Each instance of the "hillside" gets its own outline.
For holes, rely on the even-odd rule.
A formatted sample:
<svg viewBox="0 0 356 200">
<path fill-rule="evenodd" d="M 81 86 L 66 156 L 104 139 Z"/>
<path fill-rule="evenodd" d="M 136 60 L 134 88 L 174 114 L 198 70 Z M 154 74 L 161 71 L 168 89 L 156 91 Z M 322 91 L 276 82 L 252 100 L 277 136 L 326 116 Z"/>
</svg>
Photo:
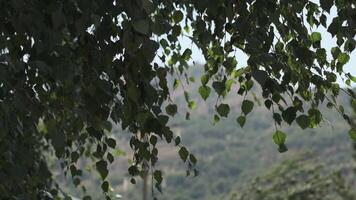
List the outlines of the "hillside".
<svg viewBox="0 0 356 200">
<path fill-rule="evenodd" d="M 198 160 L 199 177 L 185 177 L 185 167 L 181 162 L 177 153 L 178 149 L 172 145 L 163 144 L 159 145 L 159 164 L 157 168 L 162 169 L 164 173 L 163 194 L 154 193 L 160 199 L 176 200 L 203 199 L 228 199 L 231 193 L 243 190 L 248 183 L 268 169 L 282 161 L 302 152 L 313 152 L 321 161 L 333 166 L 338 163 L 349 162 L 352 153 L 351 148 L 351 141 L 347 133 L 348 127 L 336 112 L 324 109 L 326 119 L 319 128 L 303 130 L 293 124 L 289 127 L 281 128 L 287 135 L 287 142 L 288 152 L 280 154 L 272 140 L 274 129 L 271 113 L 262 106 L 256 105 L 253 113 L 248 116 L 248 120 L 244 128 L 240 128 L 236 121 L 240 108 L 241 98 L 236 95 L 229 96 L 223 101 L 232 104 L 232 110 L 228 118 L 224 118 L 216 125 L 212 124 L 213 109 L 210 105 L 214 105 L 215 97 L 210 97 L 207 103 L 197 96 L 197 86 L 194 84 L 189 86 L 191 98 L 197 101 L 197 109 L 191 113 L 191 120 L 185 120 L 186 105 L 182 98 L 183 92 L 178 90 L 171 99 L 179 104 L 179 115 L 171 122 L 174 127 L 175 134 L 181 135 L 183 144 L 197 156 Z M 116 152 L 118 157 L 111 167 L 113 169 L 109 175 L 114 193 L 122 195 L 124 199 L 141 199 L 141 180 L 138 180 L 136 186 L 129 183 L 130 178 L 127 174 L 128 161 L 131 157 L 131 153 L 127 143 L 131 134 L 117 129 L 112 134 L 118 139 L 120 151 Z M 84 172 L 84 178 L 83 182 L 87 189 L 88 194 L 92 195 L 96 199 L 102 199 L 99 190 L 94 189 L 100 184 L 98 176 L 94 169 L 92 173 Z M 67 184 L 68 191 L 75 196 L 83 196 L 82 192 L 74 192 L 72 184 Z M 66 181 L 62 175 L 58 174 L 58 178 L 63 186 Z M 348 100 L 342 95 L 339 101 L 347 104 Z"/>
</svg>

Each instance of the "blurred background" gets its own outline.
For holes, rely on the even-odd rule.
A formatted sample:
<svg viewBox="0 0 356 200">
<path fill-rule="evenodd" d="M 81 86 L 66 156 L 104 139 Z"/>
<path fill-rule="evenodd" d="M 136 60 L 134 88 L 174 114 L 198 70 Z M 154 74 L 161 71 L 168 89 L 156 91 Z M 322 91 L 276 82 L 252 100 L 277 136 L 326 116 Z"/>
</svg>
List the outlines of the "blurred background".
<svg viewBox="0 0 356 200">
<path fill-rule="evenodd" d="M 230 200 L 253 199 L 326 199 L 334 200 L 343 199 L 354 199 L 354 192 L 356 176 L 353 144 L 348 134 L 349 126 L 336 111 L 330 109 L 325 106 L 321 108 L 325 118 L 321 126 L 315 129 L 307 129 L 303 130 L 295 124 L 281 128 L 287 135 L 287 142 L 288 152 L 279 154 L 277 147 L 273 142 L 272 135 L 275 130 L 271 111 L 267 110 L 259 98 L 260 92 L 256 86 L 250 97 L 256 101 L 254 111 L 248 116 L 245 128 L 240 128 L 236 120 L 240 113 L 242 98 L 234 92 L 223 101 L 229 104 L 231 111 L 228 118 L 223 118 L 217 123 L 213 123 L 215 97 L 210 97 L 205 103 L 198 94 L 199 79 L 198 74 L 202 66 L 191 67 L 190 79 L 197 79 L 195 83 L 185 86 L 190 95 L 197 103 L 197 107 L 190 115 L 190 120 L 185 120 L 187 107 L 182 90 L 177 89 L 172 97 L 172 101 L 178 105 L 178 114 L 170 122 L 175 134 L 181 136 L 181 141 L 198 159 L 197 167 L 199 171 L 197 176 L 192 175 L 186 176 L 186 167 L 178 156 L 178 149 L 174 144 L 166 144 L 162 141 L 159 146 L 159 160 L 156 169 L 162 170 L 164 179 L 161 193 L 151 187 L 151 176 L 146 177 L 146 187 L 143 186 L 144 181 L 136 177 L 136 183 L 132 184 L 127 170 L 129 166 L 132 153 L 128 145 L 132 133 L 121 131 L 118 127 L 113 129 L 112 136 L 118 140 L 118 149 L 114 152 L 115 160 L 111 165 L 109 177 L 112 196 L 118 199 L 142 200 L 153 199 L 152 194 L 159 199 L 176 200 L 186 200 L 197 199 L 206 200 L 225 199 Z M 81 198 L 89 195 L 94 199 L 103 199 L 100 189 L 100 178 L 94 167 L 84 160 L 79 161 L 85 168 L 80 186 L 76 187 L 69 174 L 65 177 L 60 169 L 59 164 L 54 161 L 52 168 L 56 175 L 56 179 L 60 185 L 64 186 L 65 190 L 74 197 Z M 348 113 L 352 112 L 348 96 L 340 94 L 339 102 L 345 105 L 345 109 Z M 148 194 L 143 197 L 144 189 Z M 237 91 L 237 88 L 231 90 Z"/>
</svg>

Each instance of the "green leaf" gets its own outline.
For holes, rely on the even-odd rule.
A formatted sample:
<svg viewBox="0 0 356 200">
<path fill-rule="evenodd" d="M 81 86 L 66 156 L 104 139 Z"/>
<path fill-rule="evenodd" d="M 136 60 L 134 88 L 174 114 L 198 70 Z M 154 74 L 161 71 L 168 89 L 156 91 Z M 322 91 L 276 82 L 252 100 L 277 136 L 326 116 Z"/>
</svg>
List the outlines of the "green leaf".
<svg viewBox="0 0 356 200">
<path fill-rule="evenodd" d="M 168 104 L 170 105 L 167 105 L 165 109 L 166 109 L 166 113 L 169 115 L 174 116 L 177 112 L 177 105 L 173 104 Z"/>
<path fill-rule="evenodd" d="M 294 107 L 290 107 L 288 108 L 282 112 L 282 117 L 284 121 L 286 121 L 289 125 L 295 120 L 296 116 L 296 109 Z"/>
<path fill-rule="evenodd" d="M 323 117 L 321 113 L 318 109 L 312 108 L 311 110 L 310 108 L 308 112 L 310 121 L 311 128 L 313 128 L 317 127 L 317 125 L 321 122 Z"/>
<path fill-rule="evenodd" d="M 189 102 L 189 93 L 186 91 L 184 91 L 184 97 L 186 102 Z"/>
<path fill-rule="evenodd" d="M 345 42 L 344 46 L 344 50 L 347 51 L 351 53 L 355 48 L 356 44 L 356 40 L 349 39 Z"/>
<path fill-rule="evenodd" d="M 111 163 L 113 163 L 114 159 L 113 155 L 110 153 L 108 153 L 107 156 L 108 161 Z"/>
<path fill-rule="evenodd" d="M 351 101 L 351 105 L 354 112 L 355 114 L 356 112 L 356 99 L 352 99 Z"/>
<path fill-rule="evenodd" d="M 301 115 L 297 117 L 296 120 L 297 124 L 303 129 L 305 129 L 309 127 L 310 125 L 310 120 L 308 116 L 306 115 Z"/>
<path fill-rule="evenodd" d="M 179 136 L 178 136 L 174 139 L 175 143 L 176 146 L 180 144 L 181 142 L 181 140 Z"/>
<path fill-rule="evenodd" d="M 352 140 L 356 141 L 356 129 L 355 128 L 351 128 L 349 131 L 349 135 Z"/>
<path fill-rule="evenodd" d="M 339 48 L 337 47 L 332 47 L 331 49 L 331 53 L 334 59 L 338 58 L 338 57 L 341 52 Z"/>
<path fill-rule="evenodd" d="M 253 86 L 254 82 L 251 80 L 247 81 L 245 83 L 245 88 L 248 92 Z"/>
<path fill-rule="evenodd" d="M 212 86 L 218 95 L 222 95 L 225 89 L 225 84 L 221 82 L 216 81 L 214 82 L 213 82 Z"/>
<path fill-rule="evenodd" d="M 284 144 L 286 139 L 286 134 L 281 131 L 277 130 L 274 134 L 273 136 L 273 140 L 275 144 L 280 145 Z"/>
<path fill-rule="evenodd" d="M 278 145 L 278 150 L 280 153 L 284 153 L 284 152 L 288 151 L 288 149 L 285 144 L 280 144 L 282 145 Z"/>
<path fill-rule="evenodd" d="M 177 37 L 181 34 L 181 26 L 177 25 L 175 25 L 174 27 L 173 25 L 172 32 L 172 36 Z"/>
<path fill-rule="evenodd" d="M 228 104 L 221 104 L 217 107 L 217 111 L 219 115 L 223 117 L 227 117 L 230 111 L 230 108 Z"/>
<path fill-rule="evenodd" d="M 218 115 L 214 115 L 212 122 L 213 124 L 214 125 L 220 121 L 220 117 Z"/>
<path fill-rule="evenodd" d="M 196 77 L 192 76 L 190 78 L 189 76 L 189 81 L 193 83 L 195 82 L 195 78 Z"/>
<path fill-rule="evenodd" d="M 204 100 L 206 100 L 209 96 L 211 92 L 211 90 L 209 86 L 200 86 L 199 89 L 199 93 Z"/>
<path fill-rule="evenodd" d="M 252 73 L 253 78 L 263 87 L 265 84 L 269 76 L 266 71 L 258 70 L 254 70 Z"/>
<path fill-rule="evenodd" d="M 186 120 L 190 120 L 190 112 L 186 112 L 185 118 Z"/>
<path fill-rule="evenodd" d="M 231 72 L 231 77 L 236 78 L 240 77 L 245 71 L 245 68 L 241 68 L 237 70 L 233 70 L 232 74 Z"/>
<path fill-rule="evenodd" d="M 168 124 L 166 123 L 169 121 L 169 117 L 165 115 L 159 115 L 157 119 L 161 122 L 162 125 Z"/>
<path fill-rule="evenodd" d="M 158 184 L 161 184 L 163 179 L 162 176 L 162 172 L 159 170 L 155 170 L 153 176 L 155 180 L 156 180 Z"/>
<path fill-rule="evenodd" d="M 103 180 L 107 177 L 108 173 L 107 164 L 107 162 L 103 160 L 99 160 L 101 161 L 96 162 L 96 168 L 100 175 Z"/>
<path fill-rule="evenodd" d="M 226 59 L 223 64 L 226 69 L 228 72 L 232 72 L 236 67 L 238 63 L 237 62 L 235 58 L 233 57 L 230 57 L 226 58 Z"/>
<path fill-rule="evenodd" d="M 101 187 L 104 192 L 108 192 L 109 187 L 109 183 L 106 181 L 104 181 L 101 186 Z"/>
<path fill-rule="evenodd" d="M 76 168 L 74 165 L 71 165 L 70 167 L 70 171 L 73 178 L 76 174 L 77 169 Z"/>
<path fill-rule="evenodd" d="M 356 83 L 356 77 L 351 75 L 352 74 L 348 73 L 347 76 L 352 82 Z"/>
<path fill-rule="evenodd" d="M 183 52 L 182 57 L 183 59 L 187 61 L 190 59 L 192 54 L 192 50 L 191 49 L 187 49 Z"/>
<path fill-rule="evenodd" d="M 239 116 L 237 119 L 238 124 L 241 126 L 242 129 L 243 127 L 244 126 L 246 121 L 246 117 L 244 116 Z"/>
<path fill-rule="evenodd" d="M 76 178 L 73 180 L 73 184 L 77 187 L 80 183 L 81 182 L 79 178 Z"/>
<path fill-rule="evenodd" d="M 190 32 L 190 28 L 187 24 L 185 27 L 184 25 L 184 29 L 186 33 L 189 33 Z"/>
<path fill-rule="evenodd" d="M 175 79 L 173 85 L 173 90 L 177 89 L 180 83 L 181 82 L 177 79 Z"/>
<path fill-rule="evenodd" d="M 144 34 L 148 34 L 149 30 L 149 23 L 145 20 L 137 20 L 139 21 L 134 21 L 132 25 L 135 31 L 137 31 L 139 33 Z"/>
<path fill-rule="evenodd" d="M 322 14 L 320 17 L 320 22 L 322 25 L 323 26 L 326 28 L 327 28 L 327 18 L 325 14 Z"/>
<path fill-rule="evenodd" d="M 276 122 L 280 125 L 282 121 L 282 118 L 280 114 L 278 113 L 273 113 L 273 118 L 275 121 Z"/>
<path fill-rule="evenodd" d="M 43 121 L 43 120 L 40 119 L 37 125 L 37 131 L 44 134 L 48 133 L 48 131 L 46 125 Z"/>
<path fill-rule="evenodd" d="M 107 145 L 112 148 L 114 149 L 116 146 L 116 140 L 112 138 L 108 138 L 106 141 Z"/>
<path fill-rule="evenodd" d="M 202 76 L 201 77 L 201 81 L 202 85 L 206 85 L 207 84 L 209 80 L 209 76 L 208 75 L 204 75 Z"/>
<path fill-rule="evenodd" d="M 252 101 L 248 100 L 244 100 L 242 103 L 242 111 L 245 115 L 249 114 L 252 110 L 254 106 L 254 103 Z"/>
<path fill-rule="evenodd" d="M 150 142 L 154 147 L 157 143 L 157 137 L 155 135 L 151 135 L 149 141 L 150 139 Z"/>
<path fill-rule="evenodd" d="M 189 159 L 193 165 L 196 165 L 197 161 L 196 157 L 192 154 L 190 154 L 189 157 Z"/>
<path fill-rule="evenodd" d="M 318 32 L 313 32 L 310 37 L 310 38 L 313 43 L 320 42 L 322 38 L 321 39 L 321 34 Z"/>
<path fill-rule="evenodd" d="M 137 167 L 138 166 L 133 165 L 129 167 L 128 170 L 128 171 L 131 176 L 135 176 L 139 174 L 140 172 Z"/>
<path fill-rule="evenodd" d="M 226 81 L 225 86 L 228 92 L 229 91 L 230 91 L 232 86 L 235 82 L 235 80 L 234 79 L 230 79 Z"/>
<path fill-rule="evenodd" d="M 348 63 L 348 62 L 350 58 L 348 54 L 344 53 L 340 53 L 338 56 L 338 62 L 342 64 L 344 64 Z"/>
<path fill-rule="evenodd" d="M 184 147 L 181 147 L 178 153 L 179 153 L 180 158 L 181 158 L 185 163 L 189 154 L 188 150 Z"/>
<path fill-rule="evenodd" d="M 179 11 L 175 11 L 173 14 L 173 19 L 175 23 L 178 23 L 182 21 L 184 16 L 183 17 L 183 13 L 182 12 L 178 10 Z"/>
<path fill-rule="evenodd" d="M 188 103 L 188 107 L 192 110 L 194 110 L 197 106 L 195 101 L 191 101 Z"/>
<path fill-rule="evenodd" d="M 266 108 L 270 109 L 273 103 L 271 100 L 267 99 L 264 103 L 266 107 Z"/>
<path fill-rule="evenodd" d="M 167 40 L 163 38 L 164 39 L 161 39 L 159 43 L 160 43 L 160 45 L 164 48 L 168 47 L 169 45 Z"/>
</svg>

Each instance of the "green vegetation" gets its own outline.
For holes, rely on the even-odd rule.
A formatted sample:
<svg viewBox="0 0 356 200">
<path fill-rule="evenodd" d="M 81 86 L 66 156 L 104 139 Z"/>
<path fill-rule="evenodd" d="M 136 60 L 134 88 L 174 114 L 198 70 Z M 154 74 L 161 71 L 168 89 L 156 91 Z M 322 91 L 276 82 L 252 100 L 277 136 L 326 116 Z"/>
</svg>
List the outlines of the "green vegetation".
<svg viewBox="0 0 356 200">
<path fill-rule="evenodd" d="M 329 166 L 329 171 L 325 170 L 325 165 L 321 164 L 320 160 L 315 159 L 312 155 L 308 154 L 284 162 L 265 176 L 256 178 L 249 188 L 245 191 L 238 198 L 236 194 L 233 195 L 232 199 L 249 200 L 259 199 L 274 200 L 280 200 L 284 199 L 293 200 L 324 200 L 328 199 L 333 200 L 351 200 L 356 199 L 356 195 L 344 177 L 343 177 L 342 172 L 348 170 L 350 175 L 350 168 L 341 164 L 337 167 L 341 168 L 339 170 L 330 172 L 331 167 Z M 343 166 L 347 169 L 342 169 Z"/>
<path fill-rule="evenodd" d="M 353 165 L 352 152 L 352 145 L 348 133 L 348 127 L 344 120 L 333 111 L 325 107 L 322 111 L 325 115 L 325 121 L 316 129 L 302 130 L 295 121 L 290 127 L 286 126 L 281 129 L 288 134 L 289 139 L 286 144 L 290 150 L 284 154 L 279 154 L 271 137 L 274 128 L 272 119 L 269 112 L 261 106 L 256 105 L 257 112 L 251 114 L 243 129 L 236 126 L 237 122 L 232 118 L 223 119 L 213 127 L 210 110 L 207 106 L 211 103 L 198 102 L 196 113 L 192 115 L 190 120 L 184 120 L 184 113 L 179 114 L 172 123 L 174 132 L 181 136 L 183 144 L 189 148 L 199 160 L 197 167 L 200 174 L 196 177 L 186 177 L 185 166 L 178 160 L 177 149 L 162 144 L 158 145 L 160 158 L 157 167 L 163 171 L 164 180 L 162 188 L 164 194 L 154 193 L 159 199 L 180 200 L 188 200 L 192 199 L 211 200 L 219 199 L 228 200 L 235 194 L 249 193 L 253 185 L 261 182 L 254 183 L 256 177 L 260 177 L 260 181 L 271 180 L 283 185 L 289 179 L 284 179 L 285 175 L 292 177 L 305 169 L 324 167 L 322 171 L 310 171 L 311 180 L 315 175 L 320 175 L 320 179 L 312 180 L 322 182 L 330 180 L 334 181 L 338 176 L 332 174 L 339 171 L 344 166 Z M 124 185 L 124 181 L 129 182 L 130 177 L 126 172 L 127 165 L 123 165 L 127 158 L 131 158 L 130 148 L 125 145 L 130 133 L 118 133 L 119 147 L 127 151 L 128 155 L 119 157 L 111 169 L 115 174 L 109 178 L 114 190 L 113 193 L 122 195 L 124 199 L 142 199 L 142 181 L 138 179 L 136 185 Z M 88 193 L 96 199 L 102 198 L 101 193 L 91 192 L 101 184 L 92 172 L 91 178 L 87 177 L 84 184 L 88 189 Z M 341 179 L 347 178 L 347 186 L 354 186 L 355 175 L 351 173 L 342 173 Z M 342 95 L 338 102 L 348 103 L 347 97 Z M 288 168 L 294 163 L 303 166 L 300 168 Z M 283 197 L 286 193 L 271 193 L 271 195 L 279 195 Z M 234 97 L 225 99 L 229 102 L 237 99 Z M 230 116 L 239 115 L 232 110 Z M 76 197 L 81 197 L 85 194 L 78 193 Z M 271 170 L 275 167 L 285 170 Z M 291 189 L 300 185 L 290 185 Z M 324 191 L 328 191 L 327 187 L 322 187 Z M 284 173 L 279 176 L 276 172 Z M 352 108 L 345 107 L 346 111 Z M 151 192 L 150 185 L 149 181 L 149 191 Z M 235 106 L 239 106 L 237 102 Z"/>
<path fill-rule="evenodd" d="M 100 182 L 98 188 L 107 199 L 111 199 L 113 194 L 110 190 L 114 173 L 110 168 L 115 159 L 120 135 L 113 128 L 130 133 L 124 144 L 131 149 L 128 171 L 132 184 L 149 174 L 153 177 L 150 181 L 158 196 L 165 183 L 173 179 L 164 180 L 164 162 L 161 158 L 165 152 L 158 151 L 161 141 L 174 147 L 188 174 L 196 175 L 198 166 L 197 158 L 212 165 L 222 165 L 232 172 L 211 171 L 214 176 L 204 179 L 217 190 L 204 190 L 202 185 L 192 186 L 196 193 L 215 195 L 228 191 L 226 181 L 216 182 L 216 177 L 222 177 L 230 183 L 234 182 L 229 175 L 237 175 L 242 172 L 232 167 L 230 161 L 237 162 L 242 169 L 248 160 L 258 158 L 254 151 L 242 155 L 237 148 L 227 157 L 222 156 L 229 144 L 234 146 L 246 139 L 248 148 L 260 148 L 259 140 L 274 141 L 270 148 L 277 147 L 280 153 L 293 148 L 292 136 L 283 126 L 296 122 L 302 129 L 318 127 L 325 119 L 324 105 L 337 111 L 348 124 L 352 124 L 349 114 L 351 109 L 347 109 L 337 99 L 340 93 L 347 95 L 356 110 L 356 96 L 351 88 L 351 83 L 356 81 L 355 77 L 342 68 L 349 62 L 351 53 L 355 48 L 355 14 L 356 6 L 354 0 L 320 0 L 319 4 L 306 0 L 238 0 L 114 0 L 110 1 L 70 0 L 56 1 L 2 0 L 0 7 L 0 199 L 51 199 L 67 195 L 57 183 L 48 164 L 59 164 L 61 172 L 70 175 L 73 183 L 80 187 L 86 179 L 85 166 L 97 172 Z M 209 103 L 214 124 L 234 115 L 234 127 L 218 125 L 220 129 L 214 132 L 206 130 L 210 123 L 195 125 L 194 119 L 183 126 L 192 126 L 192 139 L 181 138 L 173 130 L 173 117 L 186 107 L 185 119 L 191 119 L 200 104 L 192 98 L 196 93 Z M 183 36 L 202 52 L 206 62 L 200 69 L 197 80 L 188 74 L 193 53 L 190 47 L 183 47 L 180 40 Z M 268 109 L 265 116 L 274 120 L 260 126 L 269 131 L 268 138 L 258 135 L 259 122 L 255 122 L 252 128 L 248 121 L 253 119 L 252 114 L 258 112 L 259 103 Z M 238 124 L 247 128 L 240 132 L 251 134 L 245 136 L 221 134 L 201 143 L 202 150 L 194 149 L 197 141 L 215 133 L 225 131 L 230 134 L 236 132 Z M 321 45 L 322 37 L 320 28 L 332 35 L 336 43 L 330 50 Z M 247 66 L 238 67 L 237 50 L 248 55 Z M 189 93 L 189 85 L 195 82 L 199 84 L 193 94 Z M 339 75 L 348 87 L 341 89 L 337 80 Z M 183 104 L 174 101 L 174 95 L 182 95 Z M 354 127 L 349 132 L 351 139 L 355 139 L 356 131 Z M 331 9 L 337 10 L 338 16 L 330 16 Z M 228 94 L 236 94 L 233 100 L 227 101 Z M 196 134 L 203 131 L 204 135 Z M 55 162 L 49 161 L 55 157 Z"/>
</svg>

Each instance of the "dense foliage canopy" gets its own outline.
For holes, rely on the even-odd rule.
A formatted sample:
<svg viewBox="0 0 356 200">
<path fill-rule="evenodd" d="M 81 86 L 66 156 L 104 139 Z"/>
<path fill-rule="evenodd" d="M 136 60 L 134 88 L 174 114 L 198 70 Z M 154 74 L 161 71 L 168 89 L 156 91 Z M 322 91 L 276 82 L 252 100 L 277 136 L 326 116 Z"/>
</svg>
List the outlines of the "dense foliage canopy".
<svg viewBox="0 0 356 200">
<path fill-rule="evenodd" d="M 178 109 L 169 96 L 175 88 L 182 87 L 192 81 L 186 74 L 192 54 L 192 49 L 182 49 L 179 38 L 186 37 L 201 50 L 207 62 L 204 67 L 199 92 L 203 99 L 207 99 L 213 90 L 217 93 L 215 121 L 228 116 L 230 108 L 223 98 L 237 85 L 239 94 L 243 97 L 240 116 L 236 120 L 243 127 L 246 117 L 253 109 L 255 103 L 250 91 L 256 83 L 261 87 L 265 105 L 275 120 L 276 132 L 272 135 L 281 152 L 286 151 L 286 134 L 277 128 L 283 123 L 291 124 L 295 120 L 301 128 L 316 127 L 323 119 L 319 106 L 324 102 L 335 109 L 350 123 L 349 117 L 342 106 L 337 103 L 336 98 L 341 90 L 351 96 L 356 107 L 355 94 L 349 89 L 342 89 L 336 81 L 339 74 L 349 86 L 356 78 L 344 72 L 343 67 L 350 59 L 349 53 L 355 49 L 356 19 L 356 4 L 354 0 L 319 0 L 321 2 L 284 0 L 206 0 L 118 0 L 110 1 L 72 0 L 56 1 L 10 0 L 0 2 L 0 194 L 6 198 L 14 197 L 43 198 L 57 193 L 53 186 L 45 158 L 46 154 L 55 154 L 61 162 L 63 169 L 71 173 L 75 184 L 80 184 L 81 169 L 76 164 L 79 158 L 85 156 L 91 158 L 103 180 L 102 191 L 108 193 L 108 165 L 114 158 L 110 152 L 117 144 L 109 133 L 114 122 L 132 133 L 130 145 L 135 153 L 129 172 L 133 177 L 146 172 L 150 166 L 158 191 L 162 180 L 162 172 L 153 169 L 158 157 L 157 143 L 160 138 L 179 147 L 179 155 L 187 165 L 188 171 L 195 170 L 196 158 L 183 146 L 167 124 L 170 116 L 174 116 Z M 317 27 L 324 27 L 338 42 L 331 50 L 321 47 L 322 34 L 316 31 Z M 235 51 L 242 51 L 248 55 L 248 66 L 238 69 Z M 196 104 L 185 91 L 184 95 L 189 109 L 194 109 Z M 350 136 L 356 140 L 356 130 L 350 129 Z M 331 9 L 336 9 L 337 13 L 335 17 L 329 15 Z M 171 84 L 167 76 L 174 77 Z M 189 111 L 186 116 L 189 120 Z"/>
</svg>

